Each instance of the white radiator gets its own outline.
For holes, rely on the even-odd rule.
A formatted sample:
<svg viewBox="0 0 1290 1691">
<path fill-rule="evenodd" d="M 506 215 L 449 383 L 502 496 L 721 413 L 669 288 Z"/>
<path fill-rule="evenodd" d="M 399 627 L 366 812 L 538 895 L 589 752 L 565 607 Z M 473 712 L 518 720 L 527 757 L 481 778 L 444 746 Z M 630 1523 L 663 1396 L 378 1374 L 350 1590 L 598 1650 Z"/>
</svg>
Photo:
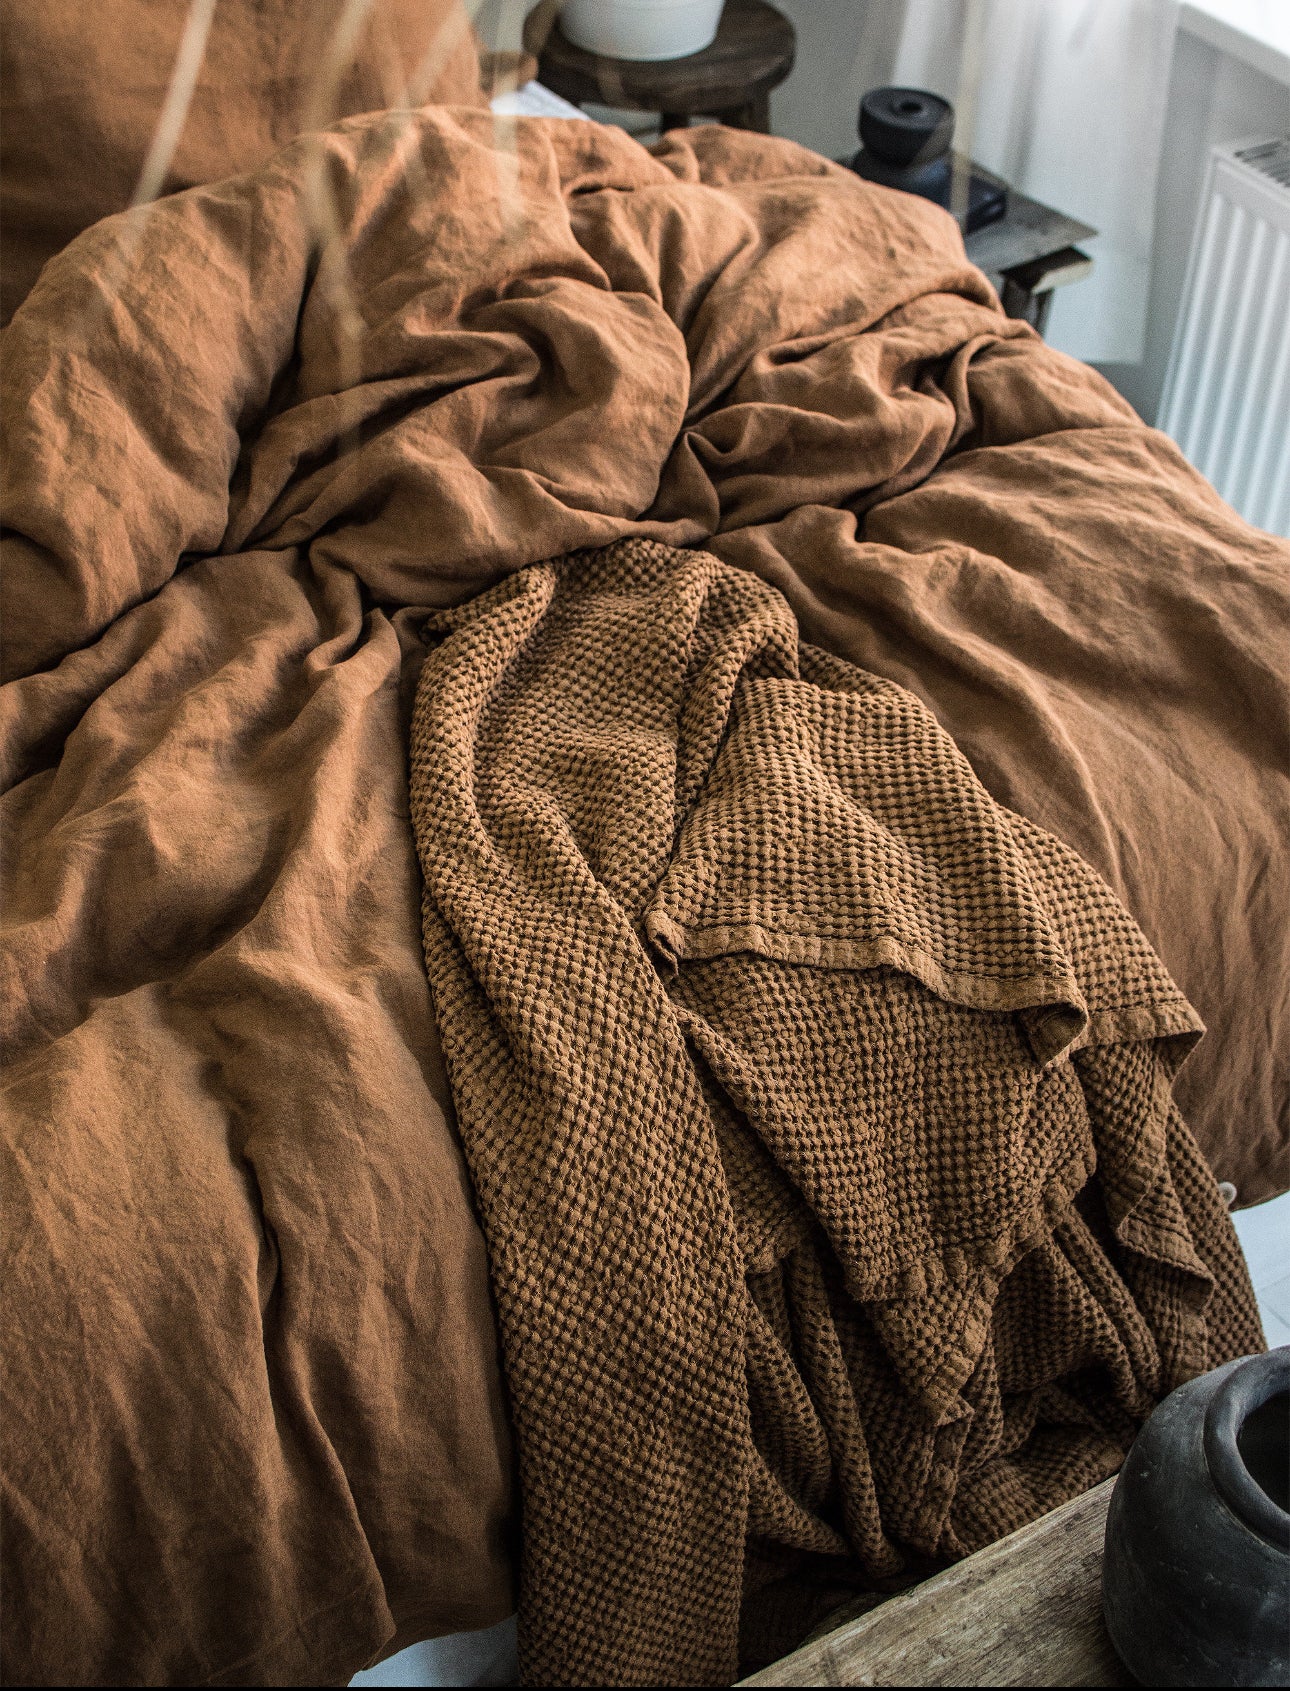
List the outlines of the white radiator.
<svg viewBox="0 0 1290 1691">
<path fill-rule="evenodd" d="M 1290 537 L 1290 136 L 1241 142 L 1212 150 L 1158 420 L 1191 462 L 1248 522 L 1275 533 Z"/>
</svg>

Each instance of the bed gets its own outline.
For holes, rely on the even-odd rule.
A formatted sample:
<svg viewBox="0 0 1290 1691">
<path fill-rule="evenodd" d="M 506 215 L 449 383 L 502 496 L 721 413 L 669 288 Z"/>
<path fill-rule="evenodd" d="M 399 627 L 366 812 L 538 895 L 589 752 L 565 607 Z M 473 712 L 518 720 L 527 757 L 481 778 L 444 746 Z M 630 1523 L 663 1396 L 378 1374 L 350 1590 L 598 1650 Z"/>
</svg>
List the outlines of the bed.
<svg viewBox="0 0 1290 1691">
<path fill-rule="evenodd" d="M 905 691 L 992 800 L 1073 850 L 1119 898 L 1209 1030 L 1178 1072 L 1175 1094 L 1211 1172 L 1250 1203 L 1285 1186 L 1288 1121 L 1285 881 L 1287 546 L 1249 528 L 1097 377 L 1003 316 L 947 217 L 785 142 L 711 127 L 672 134 L 652 150 L 594 124 L 522 118 L 501 135 L 478 96 L 449 106 L 364 114 L 89 228 L 51 256 L 5 330 L 5 1093 L 6 1099 L 5 1678 L 21 1683 L 334 1683 L 415 1640 L 497 1624 L 515 1609 L 523 1511 L 490 1265 L 423 953 L 421 872 L 409 805 L 408 746 L 428 624 L 552 559 L 627 543 L 700 554 L 774 592 L 811 648 Z M 1253 1344 L 1235 1288 L 1208 1354 Z"/>
</svg>

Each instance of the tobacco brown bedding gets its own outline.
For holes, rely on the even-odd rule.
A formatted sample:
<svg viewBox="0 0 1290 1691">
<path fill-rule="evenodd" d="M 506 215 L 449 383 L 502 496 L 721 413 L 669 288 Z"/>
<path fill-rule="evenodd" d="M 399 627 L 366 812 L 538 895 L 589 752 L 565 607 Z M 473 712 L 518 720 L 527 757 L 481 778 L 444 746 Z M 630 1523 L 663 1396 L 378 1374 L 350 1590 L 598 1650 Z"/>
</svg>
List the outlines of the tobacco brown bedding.
<svg viewBox="0 0 1290 1691">
<path fill-rule="evenodd" d="M 0 164 L 0 325 L 7 323 L 49 258 L 95 221 L 131 205 L 162 114 L 187 28 L 196 9 L 186 0 L 95 0 L 91 21 L 83 0 L 0 0 L 0 107 L 4 117 Z M 484 105 L 476 40 L 462 0 L 370 0 L 357 16 L 337 0 L 218 0 L 211 10 L 205 48 L 160 191 L 173 192 L 254 168 L 306 129 L 387 106 L 413 88 L 417 99 L 443 105 Z M 343 21 L 359 25 L 342 35 Z"/>
<path fill-rule="evenodd" d="M 510 1469 L 485 1256 L 461 1159 L 422 962 L 404 747 L 425 611 L 459 604 L 538 560 L 634 535 L 711 552 L 780 588 L 806 637 L 928 703 L 993 796 L 1069 844 L 1109 881 L 1211 1030 L 1179 1073 L 1177 1096 L 1211 1166 L 1251 1200 L 1286 1184 L 1285 691 L 1287 547 L 1249 529 L 1097 379 L 1004 319 L 941 213 L 870 187 L 790 144 L 711 128 L 670 137 L 652 157 L 615 130 L 526 120 L 516 182 L 485 115 L 351 120 L 321 143 L 341 211 L 346 272 L 309 231 L 307 141 L 257 172 L 94 227 L 54 260 L 5 332 L 5 750 L 6 1372 L 5 1674 L 13 1680 L 252 1683 L 342 1679 L 392 1642 L 501 1617 L 512 1602 Z"/>
</svg>

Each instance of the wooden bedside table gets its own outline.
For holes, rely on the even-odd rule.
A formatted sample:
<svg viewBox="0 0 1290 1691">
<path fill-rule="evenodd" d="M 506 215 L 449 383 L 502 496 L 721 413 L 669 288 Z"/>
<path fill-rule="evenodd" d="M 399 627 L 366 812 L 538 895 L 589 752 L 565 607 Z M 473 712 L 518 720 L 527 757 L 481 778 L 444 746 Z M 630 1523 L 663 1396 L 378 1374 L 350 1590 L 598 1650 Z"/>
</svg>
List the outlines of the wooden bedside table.
<svg viewBox="0 0 1290 1691">
<path fill-rule="evenodd" d="M 1080 280 L 1092 271 L 1094 261 L 1075 244 L 1096 235 L 1097 230 L 1009 187 L 1006 217 L 965 236 L 966 256 L 989 276 L 1008 316 L 1028 321 L 1042 336 L 1045 328 L 1054 288 Z M 978 165 L 972 167 L 978 175 L 1003 182 Z"/>
<path fill-rule="evenodd" d="M 1095 261 L 1075 244 L 1098 234 L 1096 229 L 1018 191 L 994 173 L 956 153 L 956 167 L 1007 187 L 1008 201 L 1004 217 L 964 236 L 968 259 L 986 273 L 999 294 L 1007 316 L 1026 321 L 1043 336 L 1055 288 L 1081 280 L 1092 271 Z M 850 158 L 838 158 L 835 162 L 849 167 Z"/>
<path fill-rule="evenodd" d="M 604 57 L 571 44 L 558 25 L 559 0 L 545 0 L 529 16 L 524 29 L 524 48 L 538 58 L 540 82 L 576 105 L 589 101 L 614 107 L 660 113 L 663 131 L 687 126 L 692 116 L 711 116 L 732 127 L 770 134 L 769 94 L 793 69 L 796 35 L 792 23 L 765 0 L 726 0 L 717 35 L 710 47 L 680 59 L 660 61 L 632 61 Z"/>
</svg>

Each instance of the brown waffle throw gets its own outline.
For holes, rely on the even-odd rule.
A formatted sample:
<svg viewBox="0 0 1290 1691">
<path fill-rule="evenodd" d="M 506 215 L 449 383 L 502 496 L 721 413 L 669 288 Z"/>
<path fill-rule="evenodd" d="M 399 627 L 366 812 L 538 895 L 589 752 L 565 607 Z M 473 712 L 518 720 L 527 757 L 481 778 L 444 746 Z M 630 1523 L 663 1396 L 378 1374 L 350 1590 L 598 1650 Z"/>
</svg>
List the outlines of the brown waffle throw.
<svg viewBox="0 0 1290 1691">
<path fill-rule="evenodd" d="M 520 1659 L 528 1683 L 723 1683 L 736 1673 L 741 1607 L 792 1566 L 848 1565 L 881 1580 L 915 1557 L 954 1557 L 978 1548 L 1111 1473 L 1153 1402 L 1192 1373 L 1262 1345 L 1248 1280 L 1217 1190 L 1171 1100 L 1170 1078 L 1201 1024 L 1110 890 L 1062 844 L 993 803 L 933 716 L 908 692 L 800 644 L 792 614 L 774 589 L 705 555 L 632 540 L 524 570 L 468 605 L 433 616 L 412 729 L 412 813 L 423 871 L 426 958 L 491 1261 L 520 1465 L 523 1511 Z"/>
</svg>

